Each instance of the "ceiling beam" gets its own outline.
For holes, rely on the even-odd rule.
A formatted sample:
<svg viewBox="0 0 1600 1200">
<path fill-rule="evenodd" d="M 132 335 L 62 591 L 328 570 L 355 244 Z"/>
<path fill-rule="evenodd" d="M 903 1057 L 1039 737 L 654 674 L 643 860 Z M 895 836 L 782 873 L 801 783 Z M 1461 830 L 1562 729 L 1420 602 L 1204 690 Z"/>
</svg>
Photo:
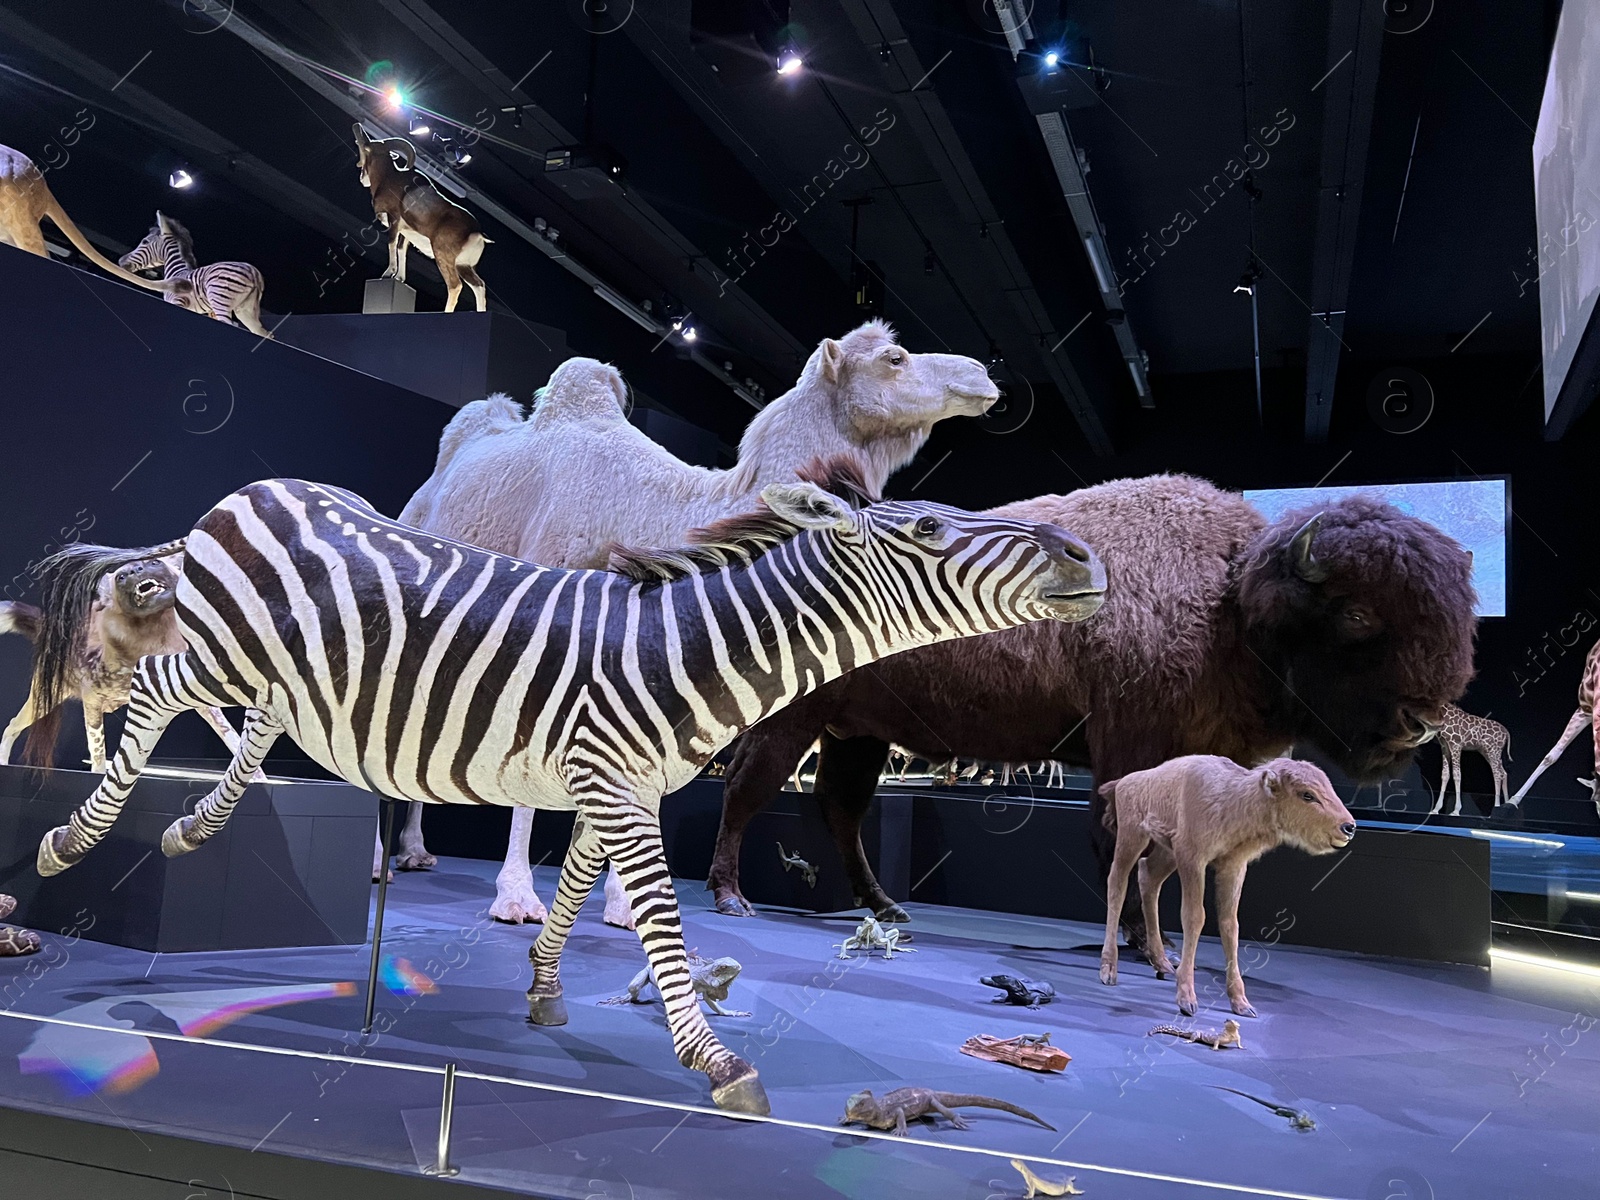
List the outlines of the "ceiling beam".
<svg viewBox="0 0 1600 1200">
<path fill-rule="evenodd" d="M 1306 358 L 1305 441 L 1322 443 L 1328 439 L 1343 340 L 1347 305 L 1357 246 L 1362 197 L 1376 99 L 1383 35 L 1383 8 L 1367 0 L 1333 0 L 1330 8 L 1325 76 L 1312 88 L 1323 92 L 1323 135 L 1310 293 Z"/>
</svg>

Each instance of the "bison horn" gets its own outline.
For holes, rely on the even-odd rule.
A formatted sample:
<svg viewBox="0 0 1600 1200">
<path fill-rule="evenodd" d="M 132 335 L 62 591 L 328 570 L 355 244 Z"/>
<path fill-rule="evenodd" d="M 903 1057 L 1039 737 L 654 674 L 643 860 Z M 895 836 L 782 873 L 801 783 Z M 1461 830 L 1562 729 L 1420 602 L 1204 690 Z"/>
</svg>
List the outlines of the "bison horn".
<svg viewBox="0 0 1600 1200">
<path fill-rule="evenodd" d="M 1329 574 L 1328 568 L 1316 560 L 1313 551 L 1313 543 L 1325 515 L 1319 512 L 1303 524 L 1293 537 L 1289 546 L 1289 557 L 1295 573 L 1304 580 L 1311 583 L 1320 583 L 1326 580 Z"/>
</svg>

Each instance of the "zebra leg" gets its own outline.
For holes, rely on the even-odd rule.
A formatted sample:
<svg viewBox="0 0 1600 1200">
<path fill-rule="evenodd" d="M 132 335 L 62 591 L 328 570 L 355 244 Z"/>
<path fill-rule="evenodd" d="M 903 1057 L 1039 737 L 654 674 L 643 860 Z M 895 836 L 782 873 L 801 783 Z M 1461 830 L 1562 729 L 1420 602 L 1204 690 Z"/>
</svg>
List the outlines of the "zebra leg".
<svg viewBox="0 0 1600 1200">
<path fill-rule="evenodd" d="M 530 1023 L 537 1025 L 563 1025 L 568 1020 L 559 976 L 560 957 L 570 931 L 605 865 L 605 856 L 599 848 L 598 834 L 586 811 L 580 808 L 567 854 L 562 866 L 553 907 L 543 916 L 543 927 L 528 954 L 534 969 L 534 979 L 527 994 Z"/>
<path fill-rule="evenodd" d="M 271 746 L 284 731 L 283 726 L 263 710 L 251 709 L 247 715 L 243 736 L 239 748 L 220 782 L 197 806 L 194 814 L 177 819 L 163 834 L 161 848 L 166 857 L 175 857 L 196 849 L 224 826 L 253 778 Z"/>
<path fill-rule="evenodd" d="M 71 817 L 68 825 L 50 830 L 41 841 L 35 866 L 41 876 L 54 876 L 81 860 L 109 831 L 167 725 L 183 710 L 203 706 L 204 702 L 172 689 L 170 679 L 181 685 L 186 681 L 185 654 L 148 656 L 141 660 L 131 683 L 125 728 L 114 761 L 93 794 Z"/>
<path fill-rule="evenodd" d="M 248 291 L 233 307 L 233 316 L 247 329 L 259 337 L 266 339 L 273 339 L 273 334 L 265 328 L 260 319 L 260 306 L 264 288 L 264 282 L 258 272 Z"/>
<path fill-rule="evenodd" d="M 593 824 L 600 854 L 612 861 L 627 891 L 638 933 L 666 1009 L 667 1020 L 679 1062 L 708 1076 L 715 1105 L 725 1110 L 768 1116 L 771 1108 L 756 1069 L 722 1044 L 708 1025 L 692 984 L 683 938 L 680 910 L 667 867 L 657 810 L 632 798 L 607 797 L 582 810 L 585 826 Z"/>
</svg>

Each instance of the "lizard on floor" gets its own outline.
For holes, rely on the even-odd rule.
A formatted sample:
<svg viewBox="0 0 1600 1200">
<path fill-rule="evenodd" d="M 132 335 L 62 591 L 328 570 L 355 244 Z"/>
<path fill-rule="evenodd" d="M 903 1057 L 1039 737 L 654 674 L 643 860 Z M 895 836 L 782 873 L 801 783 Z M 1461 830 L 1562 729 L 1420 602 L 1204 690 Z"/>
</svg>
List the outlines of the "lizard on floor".
<svg viewBox="0 0 1600 1200">
<path fill-rule="evenodd" d="M 1315 1131 L 1316 1123 L 1309 1113 L 1269 1101 L 1232 1088 L 1219 1085 L 1209 1085 L 1218 1089 L 1230 1092 L 1252 1101 L 1269 1109 L 1277 1115 L 1288 1119 L 1292 1128 L 1303 1131 Z"/>
<path fill-rule="evenodd" d="M 718 1002 L 727 1000 L 730 986 L 742 970 L 741 963 L 730 957 L 707 959 L 690 950 L 687 956 L 693 990 L 716 1015 L 735 1017 L 751 1016 L 750 1012 L 723 1009 Z M 640 997 L 644 988 L 654 983 L 648 965 L 638 973 L 628 985 L 627 993 L 601 1001 L 600 1004 L 649 1003 Z"/>
<path fill-rule="evenodd" d="M 1199 1044 L 1207 1045 L 1216 1050 L 1232 1047 L 1243 1049 L 1239 1023 L 1231 1018 L 1226 1020 L 1222 1031 L 1186 1029 L 1179 1026 L 1167 1024 L 1159 1025 L 1151 1030 L 1146 1036 L 1168 1035 Z"/>
<path fill-rule="evenodd" d="M 879 1099 L 870 1091 L 855 1092 L 848 1100 L 846 1112 L 838 1124 L 863 1124 L 875 1129 L 892 1132 L 899 1136 L 906 1136 L 908 1121 L 942 1115 L 958 1130 L 967 1128 L 967 1124 L 954 1109 L 972 1107 L 995 1109 L 1025 1118 L 1053 1131 L 1055 1127 L 1029 1111 L 1005 1101 L 979 1095 L 940 1092 L 917 1087 L 895 1089 Z"/>
<path fill-rule="evenodd" d="M 979 978 L 981 985 L 1001 990 L 1005 995 L 994 999 L 993 1003 L 1005 1003 L 1032 1008 L 1051 1002 L 1055 996 L 1054 986 L 1047 982 L 1038 982 L 1006 974 L 996 974 Z"/>
<path fill-rule="evenodd" d="M 1038 1177 L 1022 1159 L 1012 1158 L 1009 1163 L 1022 1175 L 1027 1190 L 1025 1194 L 1026 1200 L 1033 1200 L 1035 1196 L 1058 1197 L 1082 1195 L 1083 1191 L 1075 1187 L 1075 1176 L 1069 1177 L 1064 1181 L 1054 1181 Z"/>
</svg>

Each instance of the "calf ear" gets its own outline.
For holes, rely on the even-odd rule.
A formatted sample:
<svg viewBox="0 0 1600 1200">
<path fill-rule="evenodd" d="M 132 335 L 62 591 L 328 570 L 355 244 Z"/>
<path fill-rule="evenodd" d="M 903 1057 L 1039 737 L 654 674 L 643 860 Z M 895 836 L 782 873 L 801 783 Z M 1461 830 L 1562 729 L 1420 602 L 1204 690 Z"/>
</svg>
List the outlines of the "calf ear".
<svg viewBox="0 0 1600 1200">
<path fill-rule="evenodd" d="M 846 532 L 857 527 L 856 512 L 843 500 L 813 483 L 797 481 L 770 485 L 761 492 L 762 499 L 773 513 L 803 528 L 810 529 L 833 529 Z"/>
<path fill-rule="evenodd" d="M 819 349 L 821 374 L 826 383 L 837 384 L 842 374 L 845 358 L 844 349 L 838 341 L 830 338 L 823 341 Z"/>
</svg>

